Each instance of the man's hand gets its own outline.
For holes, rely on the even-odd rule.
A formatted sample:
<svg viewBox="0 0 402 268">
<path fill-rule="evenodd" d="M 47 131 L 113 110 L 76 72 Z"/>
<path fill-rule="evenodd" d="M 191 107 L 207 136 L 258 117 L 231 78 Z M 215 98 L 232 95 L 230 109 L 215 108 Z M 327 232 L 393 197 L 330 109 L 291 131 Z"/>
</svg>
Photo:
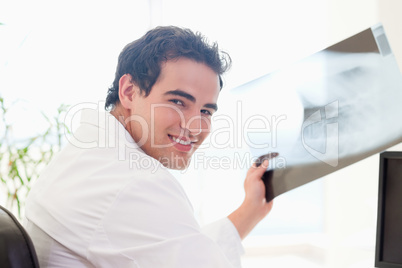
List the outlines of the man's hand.
<svg viewBox="0 0 402 268">
<path fill-rule="evenodd" d="M 228 216 L 237 229 L 241 239 L 244 239 L 251 231 L 271 210 L 273 205 L 273 200 L 267 203 L 265 197 L 265 186 L 261 178 L 267 168 L 269 163 L 266 159 L 259 167 L 255 163 L 248 171 L 244 184 L 245 192 L 245 198 L 241 206 L 236 210 Z"/>
</svg>

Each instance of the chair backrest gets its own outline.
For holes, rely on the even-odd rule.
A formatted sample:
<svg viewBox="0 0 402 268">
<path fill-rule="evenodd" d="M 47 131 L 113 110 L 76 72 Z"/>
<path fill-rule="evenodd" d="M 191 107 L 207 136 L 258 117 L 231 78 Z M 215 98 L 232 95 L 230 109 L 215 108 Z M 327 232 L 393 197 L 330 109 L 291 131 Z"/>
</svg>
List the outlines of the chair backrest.
<svg viewBox="0 0 402 268">
<path fill-rule="evenodd" d="M 5 268 L 38 268 L 39 266 L 37 256 L 31 239 L 28 234 L 12 213 L 0 205 L 0 267 Z"/>
</svg>

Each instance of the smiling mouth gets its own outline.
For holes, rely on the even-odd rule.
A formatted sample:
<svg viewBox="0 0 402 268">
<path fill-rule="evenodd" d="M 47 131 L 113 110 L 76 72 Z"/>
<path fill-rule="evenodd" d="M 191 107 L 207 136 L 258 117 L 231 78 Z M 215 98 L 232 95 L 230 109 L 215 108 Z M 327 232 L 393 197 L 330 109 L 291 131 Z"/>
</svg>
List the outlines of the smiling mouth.
<svg viewBox="0 0 402 268">
<path fill-rule="evenodd" d="M 176 137 L 174 137 L 170 135 L 168 135 L 170 139 L 176 143 L 183 145 L 186 145 L 187 146 L 192 144 L 192 141 L 190 140 L 183 140 Z"/>
</svg>

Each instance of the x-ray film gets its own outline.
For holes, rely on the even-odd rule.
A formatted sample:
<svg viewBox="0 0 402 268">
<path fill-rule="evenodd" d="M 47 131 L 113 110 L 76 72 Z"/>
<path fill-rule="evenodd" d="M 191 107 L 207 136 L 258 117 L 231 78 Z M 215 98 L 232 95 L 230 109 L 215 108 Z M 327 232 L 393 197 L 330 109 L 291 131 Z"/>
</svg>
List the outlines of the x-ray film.
<svg viewBox="0 0 402 268">
<path fill-rule="evenodd" d="M 241 103 L 242 112 L 244 117 L 250 118 L 246 134 L 251 153 L 254 157 L 275 152 L 280 154 L 271 161 L 271 165 L 263 177 L 267 187 L 267 202 L 283 193 L 310 182 L 386 149 L 402 141 L 402 78 L 395 58 L 392 52 L 383 28 L 380 23 L 298 62 L 286 68 L 266 75 L 232 90 L 231 95 L 237 103 Z"/>
</svg>

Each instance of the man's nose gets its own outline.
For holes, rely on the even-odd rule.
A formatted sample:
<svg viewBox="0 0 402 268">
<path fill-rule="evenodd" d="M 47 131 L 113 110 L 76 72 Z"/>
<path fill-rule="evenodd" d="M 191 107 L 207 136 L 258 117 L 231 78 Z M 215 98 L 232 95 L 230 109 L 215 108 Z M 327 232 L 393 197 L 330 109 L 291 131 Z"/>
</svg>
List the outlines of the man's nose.
<svg viewBox="0 0 402 268">
<path fill-rule="evenodd" d="M 187 129 L 190 133 L 190 135 L 195 136 L 200 135 L 203 130 L 203 129 L 207 128 L 205 120 L 203 120 L 203 117 L 199 114 L 194 114 L 188 117 L 187 117 L 182 128 Z"/>
</svg>

